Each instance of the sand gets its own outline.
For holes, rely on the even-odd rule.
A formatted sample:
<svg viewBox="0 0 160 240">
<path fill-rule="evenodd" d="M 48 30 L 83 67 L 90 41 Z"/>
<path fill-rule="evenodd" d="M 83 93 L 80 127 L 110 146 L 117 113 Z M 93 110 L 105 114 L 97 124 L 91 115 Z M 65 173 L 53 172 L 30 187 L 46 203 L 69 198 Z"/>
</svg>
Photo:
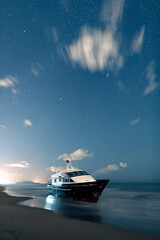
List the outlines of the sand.
<svg viewBox="0 0 160 240">
<path fill-rule="evenodd" d="M 16 197 L 10 196 L 3 192 L 4 188 L 0 186 L 0 240 L 64 240 L 66 239 L 71 240 L 98 240 L 102 239 L 111 240 L 155 240 L 160 238 L 153 235 L 144 234 L 115 227 L 107 226 L 100 224 L 77 220 L 70 219 L 57 216 L 52 212 L 44 209 L 26 207 L 18 204 L 18 202 L 26 200 L 30 198 L 24 197 Z"/>
</svg>

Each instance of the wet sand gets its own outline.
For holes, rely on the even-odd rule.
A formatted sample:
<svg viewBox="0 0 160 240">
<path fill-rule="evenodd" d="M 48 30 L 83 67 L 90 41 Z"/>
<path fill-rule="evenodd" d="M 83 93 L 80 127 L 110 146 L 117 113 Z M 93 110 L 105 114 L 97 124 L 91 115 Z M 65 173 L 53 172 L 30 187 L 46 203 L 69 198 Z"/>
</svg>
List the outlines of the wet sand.
<svg viewBox="0 0 160 240">
<path fill-rule="evenodd" d="M 10 196 L 3 192 L 4 188 L 0 186 L 0 240 L 63 240 L 67 239 L 72 240 L 90 240 L 88 239 L 97 240 L 101 239 L 112 240 L 156 240 L 160 239 L 160 237 L 154 236 L 155 235 L 144 234 L 136 232 L 115 227 L 107 226 L 100 224 L 77 220 L 70 219 L 57 216 L 52 212 L 47 210 L 36 208 L 27 207 L 19 205 L 18 206 L 18 202 L 24 201 L 31 198 L 23 197 L 16 197 Z"/>
</svg>

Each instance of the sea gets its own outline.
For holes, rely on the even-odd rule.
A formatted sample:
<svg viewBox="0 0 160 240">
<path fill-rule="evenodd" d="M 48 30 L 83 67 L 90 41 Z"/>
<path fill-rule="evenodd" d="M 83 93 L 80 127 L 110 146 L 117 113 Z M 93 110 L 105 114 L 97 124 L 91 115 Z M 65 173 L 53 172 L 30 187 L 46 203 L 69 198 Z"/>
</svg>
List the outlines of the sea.
<svg viewBox="0 0 160 240">
<path fill-rule="evenodd" d="M 24 205 L 37 208 L 41 208 L 52 211 L 55 215 L 62 216 L 68 218 L 79 219 L 81 220 L 95 222 L 101 224 L 120 227 L 121 228 L 133 230 L 141 232 L 148 233 L 160 236 L 160 185 L 158 182 L 157 184 L 123 183 L 117 184 L 113 183 L 109 183 L 103 192 L 98 202 L 96 203 L 92 203 L 60 199 L 52 195 L 48 195 L 47 188 L 47 184 L 17 184 L 6 187 L 6 193 L 13 196 L 25 196 L 32 197 L 32 199 L 19 203 L 22 205 Z"/>
</svg>

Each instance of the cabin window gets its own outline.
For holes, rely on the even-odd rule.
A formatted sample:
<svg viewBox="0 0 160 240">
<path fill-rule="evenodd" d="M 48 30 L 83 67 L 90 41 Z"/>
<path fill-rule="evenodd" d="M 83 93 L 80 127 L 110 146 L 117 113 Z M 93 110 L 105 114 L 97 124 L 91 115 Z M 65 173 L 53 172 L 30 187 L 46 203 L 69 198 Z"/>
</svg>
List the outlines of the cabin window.
<svg viewBox="0 0 160 240">
<path fill-rule="evenodd" d="M 59 179 L 59 182 L 61 182 L 61 179 Z"/>
<path fill-rule="evenodd" d="M 54 182 L 56 182 L 56 179 L 54 179 Z"/>
<path fill-rule="evenodd" d="M 73 180 L 68 178 L 64 178 L 64 182 L 75 182 Z"/>
<path fill-rule="evenodd" d="M 76 171 L 74 172 L 70 172 L 66 173 L 67 176 L 72 177 L 85 175 L 89 175 L 87 172 L 83 171 Z"/>
</svg>

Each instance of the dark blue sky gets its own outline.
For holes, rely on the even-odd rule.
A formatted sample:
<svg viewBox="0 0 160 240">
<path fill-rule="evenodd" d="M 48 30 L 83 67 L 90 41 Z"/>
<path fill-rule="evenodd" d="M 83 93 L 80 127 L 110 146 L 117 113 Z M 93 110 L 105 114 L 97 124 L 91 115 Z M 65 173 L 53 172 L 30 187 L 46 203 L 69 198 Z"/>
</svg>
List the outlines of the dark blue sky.
<svg viewBox="0 0 160 240">
<path fill-rule="evenodd" d="M 72 165 L 84 169 L 94 175 L 95 178 L 110 178 L 112 182 L 141 182 L 159 181 L 160 159 L 160 119 L 159 102 L 160 98 L 159 91 L 160 69 L 159 65 L 160 53 L 160 6 L 159 1 L 120 0 L 108 1 L 89 1 L 67 0 L 55 1 L 1 0 L 0 9 L 0 151 L 0 182 L 31 180 L 44 182 L 48 180 L 53 170 L 66 166 L 63 160 L 68 159 L 72 160 Z"/>
</svg>

